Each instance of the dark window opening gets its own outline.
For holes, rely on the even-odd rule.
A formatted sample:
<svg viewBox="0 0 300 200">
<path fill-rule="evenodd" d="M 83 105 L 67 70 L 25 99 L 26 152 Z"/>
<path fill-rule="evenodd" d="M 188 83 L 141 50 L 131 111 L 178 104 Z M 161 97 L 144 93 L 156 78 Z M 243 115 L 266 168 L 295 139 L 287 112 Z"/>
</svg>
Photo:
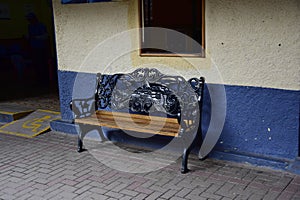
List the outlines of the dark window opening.
<svg viewBox="0 0 300 200">
<path fill-rule="evenodd" d="M 141 0 L 140 4 L 141 24 L 142 29 L 141 34 L 141 55 L 161 55 L 166 56 L 170 55 L 173 56 L 177 54 L 196 56 L 203 56 L 204 40 L 204 0 Z M 174 32 L 166 29 L 170 29 L 179 32 Z M 157 28 L 166 28 L 161 30 Z M 158 27 L 156 28 L 149 28 L 150 27 Z"/>
</svg>

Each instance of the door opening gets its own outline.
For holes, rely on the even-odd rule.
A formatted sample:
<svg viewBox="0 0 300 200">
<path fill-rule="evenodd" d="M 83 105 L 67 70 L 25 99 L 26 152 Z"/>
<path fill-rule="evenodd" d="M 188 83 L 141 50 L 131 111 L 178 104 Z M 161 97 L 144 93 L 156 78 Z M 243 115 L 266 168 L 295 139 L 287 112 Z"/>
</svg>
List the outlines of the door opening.
<svg viewBox="0 0 300 200">
<path fill-rule="evenodd" d="M 44 94 L 54 94 L 58 96 L 56 51 L 55 48 L 55 39 L 53 17 L 52 0 L 46 0 L 41 1 L 31 0 L 12 2 L 9 0 L 4 0 L 0 5 L 1 12 L 0 19 L 1 30 L 0 37 L 0 80 L 1 88 L 0 99 L 1 101 L 13 99 L 17 99 L 36 96 Z"/>
</svg>

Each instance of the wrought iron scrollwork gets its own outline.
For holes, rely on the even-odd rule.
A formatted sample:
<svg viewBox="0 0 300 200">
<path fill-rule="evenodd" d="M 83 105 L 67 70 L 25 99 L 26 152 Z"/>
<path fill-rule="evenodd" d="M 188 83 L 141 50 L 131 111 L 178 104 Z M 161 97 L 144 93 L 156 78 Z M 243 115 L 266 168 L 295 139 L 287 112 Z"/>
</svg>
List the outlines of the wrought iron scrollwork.
<svg viewBox="0 0 300 200">
<path fill-rule="evenodd" d="M 191 87 L 192 87 L 194 91 L 198 96 L 198 100 L 199 102 L 202 95 L 204 84 L 205 80 L 204 77 L 200 77 L 200 79 L 196 78 L 192 78 L 188 80 L 189 83 Z"/>
<path fill-rule="evenodd" d="M 104 109 L 111 106 L 111 99 L 112 93 L 118 79 L 121 75 L 122 74 L 117 74 L 113 75 L 100 75 L 98 78 L 98 83 L 96 93 L 96 103 L 97 109 Z"/>
<path fill-rule="evenodd" d="M 70 107 L 74 114 L 75 119 L 76 118 L 80 118 L 87 117 L 91 115 L 95 112 L 95 100 L 94 98 L 90 98 L 88 99 L 75 99 L 70 102 Z"/>
<path fill-rule="evenodd" d="M 149 84 L 148 86 L 146 85 L 143 86 L 134 91 L 130 98 L 129 103 L 129 109 L 134 112 L 150 113 L 151 111 L 155 111 L 164 112 L 169 115 L 172 116 L 177 117 L 180 113 L 180 104 L 178 100 L 171 90 L 170 92 L 170 90 L 166 87 L 158 84 Z"/>
</svg>

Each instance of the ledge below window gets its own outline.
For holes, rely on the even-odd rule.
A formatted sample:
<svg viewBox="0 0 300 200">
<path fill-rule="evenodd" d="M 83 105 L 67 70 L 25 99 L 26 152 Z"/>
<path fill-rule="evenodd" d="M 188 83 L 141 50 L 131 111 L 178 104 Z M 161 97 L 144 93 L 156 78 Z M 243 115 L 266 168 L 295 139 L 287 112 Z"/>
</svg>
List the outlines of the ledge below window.
<svg viewBox="0 0 300 200">
<path fill-rule="evenodd" d="M 64 4 L 68 4 L 83 3 L 89 3 L 104 2 L 110 2 L 114 0 L 61 0 L 61 3 Z"/>
</svg>

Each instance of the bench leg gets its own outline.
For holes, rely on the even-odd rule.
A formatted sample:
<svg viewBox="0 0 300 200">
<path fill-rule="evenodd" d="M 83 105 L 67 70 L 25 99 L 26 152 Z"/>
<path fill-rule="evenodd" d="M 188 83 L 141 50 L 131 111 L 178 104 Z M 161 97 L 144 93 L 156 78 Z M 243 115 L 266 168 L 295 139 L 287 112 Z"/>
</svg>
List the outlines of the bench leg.
<svg viewBox="0 0 300 200">
<path fill-rule="evenodd" d="M 77 152 L 82 152 L 83 150 L 83 142 L 81 136 L 78 136 L 78 145 Z"/>
<path fill-rule="evenodd" d="M 188 172 L 189 172 L 188 165 L 188 158 L 190 153 L 193 148 L 197 145 L 201 146 L 202 144 L 202 137 L 201 126 L 200 124 L 196 135 L 196 136 L 189 147 L 184 149 L 184 150 L 182 158 L 182 162 L 181 173 L 184 174 Z"/>
<path fill-rule="evenodd" d="M 80 152 L 84 151 L 83 146 L 83 139 L 87 133 L 88 133 L 93 130 L 97 130 L 101 139 L 101 142 L 103 142 L 107 140 L 105 137 L 103 132 L 102 131 L 101 127 L 97 127 L 88 125 L 82 125 L 82 123 L 79 127 L 78 139 L 76 140 L 78 140 L 77 147 L 77 151 Z"/>
<path fill-rule="evenodd" d="M 182 160 L 181 173 L 184 174 L 188 172 L 189 170 L 187 166 L 188 164 L 188 157 L 190 153 L 190 148 L 185 148 L 182 156 Z"/>
</svg>

